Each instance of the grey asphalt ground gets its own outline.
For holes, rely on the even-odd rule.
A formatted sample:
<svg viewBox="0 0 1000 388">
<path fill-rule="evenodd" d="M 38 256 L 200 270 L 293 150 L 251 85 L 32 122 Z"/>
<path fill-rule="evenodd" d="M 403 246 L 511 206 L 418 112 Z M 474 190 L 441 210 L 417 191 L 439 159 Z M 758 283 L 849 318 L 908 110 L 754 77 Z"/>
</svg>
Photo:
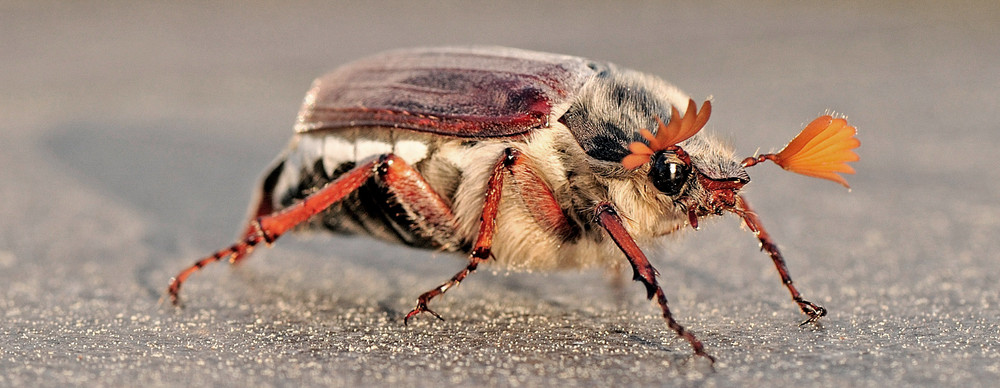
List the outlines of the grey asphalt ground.
<svg viewBox="0 0 1000 388">
<path fill-rule="evenodd" d="M 58 2 L 0 3 L 0 353 L 0 386 L 561 386 L 990 386 L 1000 379 L 1000 241 L 1000 177 L 996 157 L 1000 134 L 1000 4 L 994 1 L 845 3 L 587 3 L 409 4 L 250 3 L 198 2 L 165 4 L 122 1 L 89 4 Z M 788 174 L 773 166 L 755 167 L 748 195 L 787 256 L 793 277 L 805 295 L 831 311 L 820 327 L 796 325 L 802 318 L 751 235 L 733 217 L 703 223 L 702 230 L 648 249 L 678 319 L 698 335 L 718 361 L 713 368 L 693 357 L 687 343 L 674 337 L 629 275 L 600 271 L 525 274 L 483 269 L 434 304 L 447 322 L 421 316 L 407 327 L 401 321 L 418 294 L 440 283 L 463 266 L 462 258 L 323 234 L 284 238 L 237 268 L 212 265 L 186 283 L 184 310 L 158 304 L 170 277 L 196 259 L 230 243 L 240 226 L 256 177 L 288 139 L 301 98 L 313 78 L 345 62 L 388 48 L 470 43 L 503 45 L 607 60 L 664 77 L 699 99 L 714 95 L 714 113 L 707 129 L 724 135 L 746 156 L 779 148 L 805 123 L 829 109 L 847 114 L 863 141 L 850 193 L 834 183 Z"/>
</svg>

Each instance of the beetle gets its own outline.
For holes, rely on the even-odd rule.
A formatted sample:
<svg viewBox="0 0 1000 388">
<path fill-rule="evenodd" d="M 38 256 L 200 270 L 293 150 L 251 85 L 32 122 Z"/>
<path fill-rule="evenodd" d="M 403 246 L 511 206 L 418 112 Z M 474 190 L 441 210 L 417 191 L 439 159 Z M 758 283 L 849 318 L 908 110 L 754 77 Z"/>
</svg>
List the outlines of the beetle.
<svg viewBox="0 0 1000 388">
<path fill-rule="evenodd" d="M 184 280 L 206 265 L 224 259 L 237 264 L 261 243 L 269 245 L 292 229 L 321 229 L 338 233 L 361 234 L 414 247 L 466 253 L 469 261 L 456 275 L 421 295 L 403 323 L 424 312 L 442 318 L 428 306 L 431 300 L 459 284 L 482 264 L 490 260 L 506 268 L 528 270 L 616 266 L 626 260 L 651 299 L 655 299 L 668 326 L 691 345 L 695 354 L 714 361 L 697 338 L 673 318 L 655 270 L 639 246 L 687 227 L 697 228 L 702 218 L 733 212 L 753 232 L 776 267 L 782 282 L 810 323 L 819 320 L 828 310 L 803 298 L 792 282 L 783 256 L 740 191 L 751 180 L 745 168 L 770 160 L 791 171 L 848 184 L 838 173 L 854 173 L 846 163 L 858 160 L 856 130 L 843 119 L 824 115 L 811 123 L 780 152 L 739 159 L 711 135 L 701 132 L 711 113 L 710 100 L 700 108 L 683 92 L 659 78 L 606 63 L 576 57 L 496 47 L 444 47 L 390 51 L 353 62 L 315 80 L 296 119 L 294 137 L 261 178 L 245 230 L 236 243 L 196 262 L 170 280 L 168 293 L 173 305 L 180 305 L 179 293 Z"/>
</svg>

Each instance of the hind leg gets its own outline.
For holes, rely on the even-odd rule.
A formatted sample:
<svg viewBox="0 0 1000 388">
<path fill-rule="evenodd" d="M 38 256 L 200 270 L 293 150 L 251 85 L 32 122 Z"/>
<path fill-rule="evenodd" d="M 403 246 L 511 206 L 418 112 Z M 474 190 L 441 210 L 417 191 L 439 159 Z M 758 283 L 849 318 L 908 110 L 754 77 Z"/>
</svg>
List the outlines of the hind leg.
<svg viewBox="0 0 1000 388">
<path fill-rule="evenodd" d="M 286 208 L 258 216 L 250 221 L 242 237 L 234 244 L 199 260 L 171 279 L 167 292 L 172 303 L 179 306 L 179 292 L 184 281 L 191 275 L 207 265 L 226 258 L 233 262 L 243 259 L 261 242 L 269 244 L 291 229 L 303 223 L 355 191 L 370 179 L 376 178 L 406 207 L 419 216 L 419 226 L 428 233 L 434 235 L 444 235 L 454 231 L 454 216 L 448 204 L 436 193 L 416 170 L 400 158 L 390 153 L 367 160 L 301 201 Z M 449 241 L 452 236 L 440 236 L 439 240 Z M 262 205 L 258 205 L 257 212 L 261 213 Z"/>
</svg>

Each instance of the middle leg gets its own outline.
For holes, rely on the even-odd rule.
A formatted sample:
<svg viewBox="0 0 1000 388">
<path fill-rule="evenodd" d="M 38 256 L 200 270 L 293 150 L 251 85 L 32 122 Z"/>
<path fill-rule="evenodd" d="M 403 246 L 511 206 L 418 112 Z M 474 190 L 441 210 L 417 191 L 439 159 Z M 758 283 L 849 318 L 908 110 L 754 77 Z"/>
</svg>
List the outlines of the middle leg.
<svg viewBox="0 0 1000 388">
<path fill-rule="evenodd" d="M 416 307 L 409 312 L 404 319 L 404 323 L 408 323 L 409 319 L 423 312 L 427 312 L 440 319 L 444 320 L 439 314 L 429 309 L 428 304 L 431 300 L 459 284 L 483 262 L 490 258 L 496 226 L 496 221 L 503 192 L 505 176 L 509 176 L 518 189 L 526 207 L 534 220 L 548 232 L 567 238 L 575 233 L 572 227 L 547 184 L 535 173 L 531 164 L 517 148 L 507 148 L 501 158 L 494 166 L 487 184 L 479 231 L 467 265 L 450 279 L 437 287 L 422 294 L 418 299 Z"/>
</svg>

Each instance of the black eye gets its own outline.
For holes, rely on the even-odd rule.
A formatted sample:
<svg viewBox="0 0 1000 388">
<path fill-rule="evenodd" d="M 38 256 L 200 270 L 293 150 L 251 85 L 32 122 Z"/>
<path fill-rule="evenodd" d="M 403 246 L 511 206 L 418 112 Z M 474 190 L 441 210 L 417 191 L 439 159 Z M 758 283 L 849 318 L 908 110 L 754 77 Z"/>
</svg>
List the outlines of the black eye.
<svg viewBox="0 0 1000 388">
<path fill-rule="evenodd" d="M 653 157 L 649 175 L 651 181 L 656 188 L 665 194 L 670 196 L 677 195 L 681 190 L 687 179 L 690 169 L 686 164 L 678 163 L 675 159 L 671 160 L 668 156 L 666 152 L 658 152 Z"/>
</svg>

